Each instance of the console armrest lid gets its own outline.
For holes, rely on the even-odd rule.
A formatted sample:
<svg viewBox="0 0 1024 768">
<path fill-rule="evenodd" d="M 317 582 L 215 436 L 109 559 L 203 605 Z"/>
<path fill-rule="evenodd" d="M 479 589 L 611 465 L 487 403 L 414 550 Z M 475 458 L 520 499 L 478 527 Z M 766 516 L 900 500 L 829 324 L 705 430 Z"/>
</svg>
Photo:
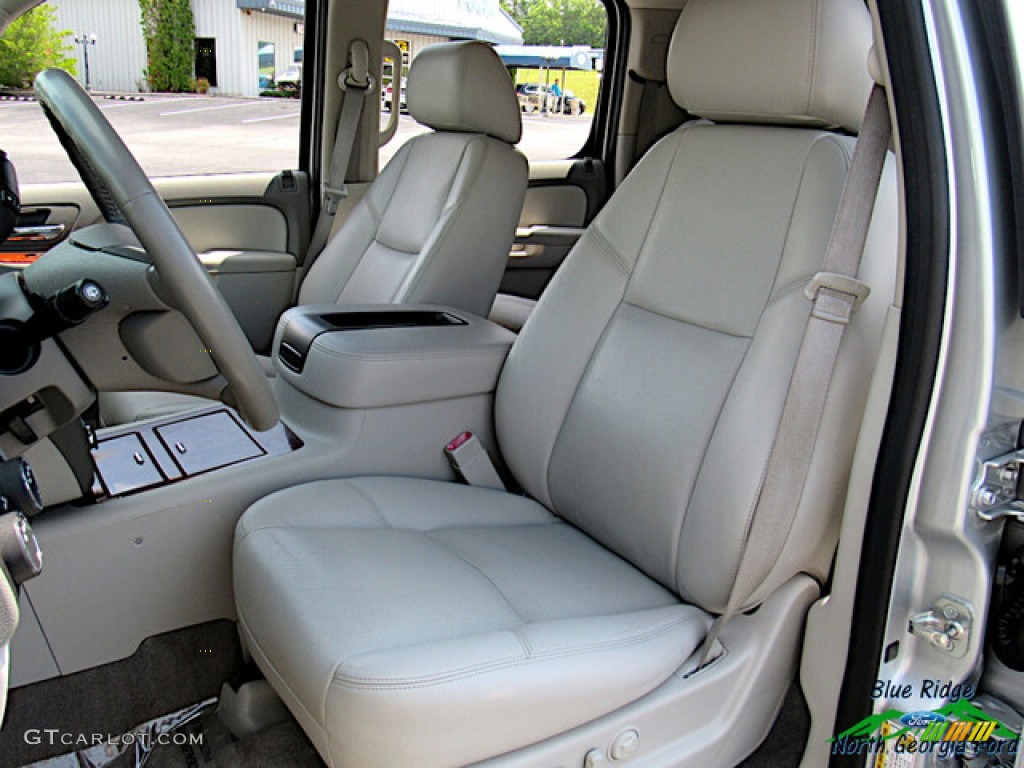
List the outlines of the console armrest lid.
<svg viewBox="0 0 1024 768">
<path fill-rule="evenodd" d="M 494 392 L 500 371 L 516 335 L 500 326 L 460 310 L 430 305 L 399 306 L 363 305 L 339 307 L 333 304 L 297 307 L 282 315 L 274 342 L 274 365 L 282 379 L 310 396 L 339 408 L 361 409 L 432 401 Z"/>
</svg>

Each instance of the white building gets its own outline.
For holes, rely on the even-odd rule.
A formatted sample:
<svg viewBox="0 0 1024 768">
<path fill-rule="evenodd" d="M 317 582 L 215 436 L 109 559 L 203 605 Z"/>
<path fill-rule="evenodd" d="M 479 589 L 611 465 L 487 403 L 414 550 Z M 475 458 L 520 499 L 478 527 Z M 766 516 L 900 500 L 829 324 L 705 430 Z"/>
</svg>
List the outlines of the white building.
<svg viewBox="0 0 1024 768">
<path fill-rule="evenodd" d="M 196 40 L 196 76 L 206 76 L 214 93 L 256 97 L 268 80 L 284 73 L 292 65 L 302 60 L 304 0 L 192 0 Z M 138 0 L 50 0 L 57 12 L 58 28 L 71 30 L 76 36 L 95 34 L 97 43 L 88 47 L 90 84 L 97 91 L 134 92 L 145 90 L 146 51 L 141 28 Z M 455 39 L 477 39 L 492 43 L 522 43 L 522 30 L 500 7 L 498 0 L 390 0 L 386 37 L 400 42 L 413 58 L 424 46 Z M 85 70 L 82 46 L 76 46 L 79 76 L 84 82 Z"/>
</svg>

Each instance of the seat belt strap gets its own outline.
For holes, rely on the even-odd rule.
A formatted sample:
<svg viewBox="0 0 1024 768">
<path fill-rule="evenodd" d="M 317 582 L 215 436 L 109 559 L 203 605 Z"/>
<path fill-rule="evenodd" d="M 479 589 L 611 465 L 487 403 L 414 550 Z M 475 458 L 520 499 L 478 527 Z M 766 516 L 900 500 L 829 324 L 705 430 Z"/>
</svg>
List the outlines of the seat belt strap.
<svg viewBox="0 0 1024 768">
<path fill-rule="evenodd" d="M 724 612 L 716 619 L 703 644 L 698 669 L 706 663 L 723 627 L 743 608 L 772 571 L 789 537 L 809 471 L 815 445 L 843 334 L 857 306 L 867 297 L 868 287 L 856 281 L 891 137 L 890 119 L 884 89 L 876 84 L 871 94 L 826 250 L 823 271 L 814 276 L 804 291 L 813 304 L 791 379 L 778 428 L 741 550 L 739 563 Z"/>
<path fill-rule="evenodd" d="M 368 48 L 363 40 L 354 40 L 350 49 L 350 66 L 339 74 L 338 85 L 344 95 L 328 171 L 322 183 L 321 209 L 311 238 L 304 265 L 306 271 L 324 248 L 330 236 L 339 202 L 348 196 L 345 178 L 352 154 L 366 98 L 373 90 L 374 81 L 368 70 Z"/>
</svg>

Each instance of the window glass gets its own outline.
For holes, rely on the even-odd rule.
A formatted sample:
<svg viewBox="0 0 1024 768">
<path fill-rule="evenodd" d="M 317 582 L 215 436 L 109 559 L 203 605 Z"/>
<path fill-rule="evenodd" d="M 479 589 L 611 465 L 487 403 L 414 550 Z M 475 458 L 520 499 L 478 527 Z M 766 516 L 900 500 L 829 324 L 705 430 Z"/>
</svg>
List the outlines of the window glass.
<svg viewBox="0 0 1024 768">
<path fill-rule="evenodd" d="M 599 0 L 390 0 L 386 36 L 400 47 L 405 59 L 403 71 L 423 48 L 437 43 L 460 39 L 478 39 L 492 44 L 511 74 L 523 116 L 523 137 L 518 147 L 531 160 L 563 159 L 577 154 L 589 136 L 601 80 L 607 24 L 606 10 Z M 396 136 L 381 149 L 381 165 L 387 162 L 407 139 L 427 131 L 404 112 L 404 92 L 398 100 L 399 115 Z M 395 104 L 393 74 L 386 65 L 382 93 L 382 128 L 388 124 Z"/>
<path fill-rule="evenodd" d="M 46 65 L 67 68 L 90 93 L 149 175 L 156 177 L 256 171 L 277 171 L 298 165 L 304 0 L 55 0 L 38 7 L 9 27 L 0 50 L 0 70 L 2 145 L 15 162 L 22 184 L 74 181 L 79 179 L 38 105 L 32 100 L 30 84 L 35 72 Z M 181 28 L 193 30 L 190 35 L 180 35 Z"/>
</svg>

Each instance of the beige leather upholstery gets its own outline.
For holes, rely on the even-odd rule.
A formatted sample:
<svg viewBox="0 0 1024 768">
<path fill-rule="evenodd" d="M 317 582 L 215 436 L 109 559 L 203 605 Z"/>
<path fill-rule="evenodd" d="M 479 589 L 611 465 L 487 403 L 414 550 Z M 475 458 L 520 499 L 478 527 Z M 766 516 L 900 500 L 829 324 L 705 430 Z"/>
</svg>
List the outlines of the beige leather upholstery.
<svg viewBox="0 0 1024 768">
<path fill-rule="evenodd" d="M 298 390 L 319 402 L 342 408 L 357 410 L 421 403 L 492 393 L 514 337 L 510 331 L 466 313 L 459 313 L 463 325 L 379 328 L 320 334 L 313 339 L 300 374 L 278 361 L 277 374 Z M 283 315 L 277 329 L 275 346 L 279 345 L 290 324 L 305 315 L 331 312 L 331 305 L 309 305 L 291 309 Z M 373 311 L 374 305 L 353 306 L 356 311 Z M 428 305 L 416 305 L 418 309 L 429 309 Z"/>
<path fill-rule="evenodd" d="M 321 253 L 305 277 L 298 296 L 298 304 L 364 304 L 412 303 L 440 304 L 487 316 L 504 271 L 527 188 L 528 161 L 511 145 L 520 139 L 521 120 L 513 85 L 499 58 L 490 47 L 476 41 L 430 46 L 417 56 L 409 73 L 410 114 L 437 132 L 417 136 L 402 146 Z M 180 411 L 207 402 L 185 395 L 143 392 L 102 393 L 100 407 L 104 424 L 115 425 Z"/>
<path fill-rule="evenodd" d="M 491 321 L 515 332 L 520 331 L 536 306 L 536 300 L 499 292 L 496 296 L 489 315 Z"/>
<path fill-rule="evenodd" d="M 724 26 L 746 36 L 779 34 L 774 14 L 788 23 L 842 13 L 858 22 L 854 26 L 798 24 L 784 34 L 787 47 L 839 46 L 850 81 L 819 114 L 817 98 L 771 125 L 689 124 L 662 140 L 639 163 L 565 261 L 511 350 L 496 391 L 496 424 L 503 457 L 530 499 L 431 481 L 386 478 L 342 479 L 278 492 L 251 508 L 239 522 L 235 552 L 235 589 L 243 634 L 258 663 L 332 766 L 459 766 L 537 743 L 643 697 L 672 677 L 695 648 L 712 614 L 724 608 L 811 304 L 802 289 L 821 266 L 855 140 L 801 124 L 835 122 L 835 104 L 853 114 L 868 91 L 866 35 L 854 51 L 841 39 L 868 18 L 861 0 L 689 0 L 673 40 L 731 39 Z M 885 173 L 860 275 L 873 289 L 845 335 L 810 473 L 787 546 L 753 602 L 761 601 L 798 573 L 827 574 L 861 415 L 895 281 L 898 239 L 895 174 L 890 164 Z M 702 95 L 707 110 L 752 115 L 761 109 L 758 94 L 746 110 L 727 80 L 721 103 Z M 773 62 L 747 56 L 748 76 L 760 78 Z M 773 90 L 787 93 L 794 70 L 783 63 Z M 770 648 L 780 661 L 795 649 Z M 671 71 L 677 85 L 691 78 Z"/>
<path fill-rule="evenodd" d="M 535 502 L 496 491 L 423 480 L 392 478 L 360 478 L 309 484 L 269 496 L 250 509 L 239 524 L 236 540 L 235 587 L 243 607 L 242 628 L 256 659 L 326 759 L 339 767 L 464 765 L 534 741 L 595 718 L 654 688 L 695 649 L 709 620 Z M 275 613 L 273 617 L 252 605 L 255 600 Z"/>
<path fill-rule="evenodd" d="M 437 132 L 412 138 L 396 154 L 310 269 L 299 292 L 299 304 L 328 303 L 429 303 L 447 305 L 487 316 L 503 272 L 526 190 L 528 171 L 526 159 L 510 145 L 520 140 L 521 119 L 512 83 L 499 58 L 489 46 L 473 41 L 430 46 L 417 56 L 409 72 L 409 114 Z"/>
<path fill-rule="evenodd" d="M 794 0 L 753 3 L 745 0 L 687 3 L 682 12 L 677 33 L 671 41 L 667 73 L 668 85 L 675 101 L 693 115 L 721 121 L 829 126 L 834 125 L 857 131 L 872 84 L 865 74 L 871 39 L 871 20 L 857 4 L 840 0 L 813 2 Z"/>
<path fill-rule="evenodd" d="M 408 112 L 416 121 L 437 131 L 483 133 L 511 144 L 518 143 L 521 137 L 521 115 L 517 97 L 509 86 L 509 76 L 498 56 L 490 46 L 477 42 L 458 42 L 426 48 L 414 58 L 408 77 Z"/>
</svg>

